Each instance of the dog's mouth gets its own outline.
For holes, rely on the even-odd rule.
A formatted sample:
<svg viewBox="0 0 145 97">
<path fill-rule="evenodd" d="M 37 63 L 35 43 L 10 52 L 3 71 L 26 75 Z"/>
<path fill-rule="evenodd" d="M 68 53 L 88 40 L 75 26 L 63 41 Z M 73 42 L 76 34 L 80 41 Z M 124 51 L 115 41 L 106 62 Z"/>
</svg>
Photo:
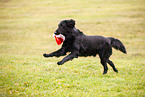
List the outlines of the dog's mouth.
<svg viewBox="0 0 145 97">
<path fill-rule="evenodd" d="M 56 42 L 59 46 L 64 40 L 65 42 L 65 36 L 61 34 L 55 35 L 57 34 L 53 34 L 53 37 L 55 37 Z"/>
</svg>

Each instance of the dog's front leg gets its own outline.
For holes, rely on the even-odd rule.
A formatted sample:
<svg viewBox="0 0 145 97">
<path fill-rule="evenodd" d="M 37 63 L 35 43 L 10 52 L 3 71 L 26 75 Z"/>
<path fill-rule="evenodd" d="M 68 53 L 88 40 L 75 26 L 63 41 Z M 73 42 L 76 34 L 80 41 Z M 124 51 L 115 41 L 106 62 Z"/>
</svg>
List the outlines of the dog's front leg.
<svg viewBox="0 0 145 97">
<path fill-rule="evenodd" d="M 66 52 L 65 48 L 62 48 L 58 50 L 49 54 L 44 53 L 43 56 L 46 57 L 53 57 L 54 56 L 59 57 L 65 55 L 66 55 L 67 50 Z"/>
<path fill-rule="evenodd" d="M 72 58 L 77 58 L 78 56 L 78 54 L 76 53 L 70 53 L 70 54 L 61 60 L 62 61 L 57 62 L 58 65 L 62 65 L 63 64 L 67 61 L 74 59 Z"/>
</svg>

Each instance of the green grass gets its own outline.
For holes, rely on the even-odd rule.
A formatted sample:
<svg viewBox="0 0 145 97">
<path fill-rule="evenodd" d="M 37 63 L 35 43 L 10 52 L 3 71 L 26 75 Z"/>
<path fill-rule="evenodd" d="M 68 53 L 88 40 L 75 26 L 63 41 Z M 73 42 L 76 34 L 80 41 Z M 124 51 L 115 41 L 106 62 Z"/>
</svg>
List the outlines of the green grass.
<svg viewBox="0 0 145 97">
<path fill-rule="evenodd" d="M 144 0 L 75 0 L 8 0 L 0 0 L 0 96 L 4 97 L 15 96 L 24 96 L 40 97 L 45 96 L 62 97 L 66 96 L 73 97 L 107 97 L 111 96 L 120 97 L 144 97 L 145 95 L 145 49 L 145 4 Z M 102 76 L 103 68 L 98 57 L 93 57 L 79 58 L 68 62 L 61 66 L 58 66 L 56 63 L 64 57 L 56 58 L 50 58 L 46 59 L 42 56 L 45 52 L 49 53 L 61 47 L 57 45 L 53 37 L 53 33 L 57 28 L 59 22 L 64 19 L 70 19 L 72 18 L 76 20 L 76 27 L 88 35 L 102 35 L 107 37 L 110 36 L 120 39 L 123 42 L 127 49 L 128 54 L 126 55 L 120 52 L 113 49 L 113 54 L 111 57 L 111 59 L 114 63 L 119 71 L 119 73 L 115 73 L 110 66 L 107 74 Z"/>
</svg>

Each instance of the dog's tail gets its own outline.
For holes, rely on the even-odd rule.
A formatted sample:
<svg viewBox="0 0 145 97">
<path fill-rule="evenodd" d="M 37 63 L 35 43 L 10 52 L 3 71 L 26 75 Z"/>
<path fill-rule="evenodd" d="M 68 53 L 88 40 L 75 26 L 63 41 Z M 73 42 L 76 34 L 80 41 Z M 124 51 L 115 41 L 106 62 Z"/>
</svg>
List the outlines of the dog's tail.
<svg viewBox="0 0 145 97">
<path fill-rule="evenodd" d="M 116 49 L 116 50 L 120 50 L 122 52 L 126 54 L 127 52 L 125 47 L 121 41 L 112 37 L 108 37 L 108 38 L 111 42 L 112 47 Z"/>
</svg>

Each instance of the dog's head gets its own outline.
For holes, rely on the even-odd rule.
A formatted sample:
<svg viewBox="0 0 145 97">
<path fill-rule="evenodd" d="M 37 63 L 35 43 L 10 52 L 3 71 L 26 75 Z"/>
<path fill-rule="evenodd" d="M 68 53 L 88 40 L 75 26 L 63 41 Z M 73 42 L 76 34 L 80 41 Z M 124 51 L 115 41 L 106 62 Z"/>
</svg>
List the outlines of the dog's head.
<svg viewBox="0 0 145 97">
<path fill-rule="evenodd" d="M 64 20 L 59 23 L 58 28 L 54 33 L 54 36 L 57 43 L 59 46 L 64 40 L 65 42 L 66 37 L 67 39 L 70 38 L 72 35 L 73 30 L 75 27 L 75 21 L 71 19 L 69 20 Z"/>
<path fill-rule="evenodd" d="M 69 20 L 64 20 L 59 23 L 58 28 L 54 33 L 56 35 L 57 35 L 61 34 L 65 36 L 65 37 L 71 34 L 72 31 L 75 26 L 75 21 L 71 19 Z"/>
</svg>

